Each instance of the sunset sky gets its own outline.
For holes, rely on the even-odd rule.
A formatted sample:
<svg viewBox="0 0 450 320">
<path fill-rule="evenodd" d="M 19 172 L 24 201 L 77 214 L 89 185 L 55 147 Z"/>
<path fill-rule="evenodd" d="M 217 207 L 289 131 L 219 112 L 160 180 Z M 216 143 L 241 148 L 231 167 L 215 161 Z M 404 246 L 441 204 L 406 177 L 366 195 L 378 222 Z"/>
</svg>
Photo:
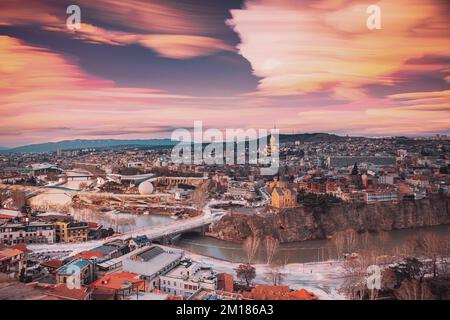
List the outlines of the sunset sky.
<svg viewBox="0 0 450 320">
<path fill-rule="evenodd" d="M 11 146 L 69 139 L 116 139 L 169 137 L 174 128 L 192 128 L 194 121 L 202 120 L 205 128 L 270 128 L 276 125 L 283 132 L 322 132 L 369 136 L 450 134 L 450 2 L 441 0 L 316 0 L 207 0 L 27 0 L 0 0 L 0 146 Z M 66 7 L 76 3 L 81 9 L 81 29 L 73 32 L 66 28 Z M 382 30 L 367 30 L 367 6 L 377 4 L 381 9 Z"/>
</svg>

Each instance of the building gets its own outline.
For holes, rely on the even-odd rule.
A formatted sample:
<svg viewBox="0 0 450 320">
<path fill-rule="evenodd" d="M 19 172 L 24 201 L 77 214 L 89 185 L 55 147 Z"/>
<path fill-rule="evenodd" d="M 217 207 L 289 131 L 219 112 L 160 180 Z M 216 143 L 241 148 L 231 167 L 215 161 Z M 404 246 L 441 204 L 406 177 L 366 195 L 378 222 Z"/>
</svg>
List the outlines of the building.
<svg viewBox="0 0 450 320">
<path fill-rule="evenodd" d="M 128 241 L 128 245 L 132 251 L 145 246 L 150 245 L 151 241 L 149 240 L 147 236 L 143 235 L 144 236 L 139 236 L 131 238 Z"/>
<path fill-rule="evenodd" d="M 221 273 L 217 275 L 217 289 L 222 291 L 229 292 L 233 292 L 234 286 L 234 279 L 232 275 L 230 274 L 225 273 Z"/>
<path fill-rule="evenodd" d="M 279 209 L 284 208 L 295 208 L 297 205 L 297 192 L 291 188 L 287 188 L 275 187 L 272 192 L 272 206 Z"/>
<path fill-rule="evenodd" d="M 36 221 L 37 222 L 23 223 L 6 223 L 0 226 L 0 243 L 8 244 L 11 245 L 21 243 L 46 243 L 51 244 L 55 242 L 55 230 L 53 225 L 49 223 L 42 222 Z"/>
<path fill-rule="evenodd" d="M 37 285 L 33 288 L 38 290 L 43 295 L 39 300 L 91 300 L 91 292 L 90 288 L 86 286 L 82 286 L 79 288 L 70 288 L 64 284 L 55 284 L 57 285 L 43 286 Z"/>
<path fill-rule="evenodd" d="M 84 259 L 76 259 L 59 268 L 56 272 L 56 282 L 65 284 L 71 288 L 78 288 L 82 286 L 90 284 L 94 279 L 94 263 L 88 260 Z"/>
<path fill-rule="evenodd" d="M 335 194 L 335 196 L 340 198 L 342 201 L 354 203 L 364 203 L 365 201 L 365 193 L 361 191 L 357 190 L 354 190 L 343 192 L 339 190 Z"/>
<path fill-rule="evenodd" d="M 383 202 L 396 201 L 399 199 L 398 196 L 398 192 L 394 191 L 373 190 L 371 191 L 365 191 L 364 194 L 365 198 L 365 202 L 368 204 L 379 202 Z"/>
<path fill-rule="evenodd" d="M 63 170 L 54 165 L 47 163 L 40 163 L 38 164 L 33 164 L 25 168 L 24 169 L 23 171 L 32 175 L 35 176 L 47 175 L 49 173 L 53 173 L 58 174 L 62 173 Z"/>
<path fill-rule="evenodd" d="M 368 163 L 376 165 L 389 166 L 395 167 L 396 163 L 396 157 L 390 156 L 330 156 L 327 160 L 329 168 L 339 168 L 352 166 L 356 163 Z"/>
<path fill-rule="evenodd" d="M 89 227 L 88 223 L 84 222 L 72 221 L 55 221 L 56 237 L 57 242 L 64 242 L 68 243 L 77 242 L 83 242 L 88 240 L 89 231 Z"/>
<path fill-rule="evenodd" d="M 160 286 L 160 277 L 176 267 L 180 262 L 184 254 L 182 250 L 173 249 L 169 250 L 159 246 L 153 246 L 149 247 L 145 247 L 139 250 L 126 259 L 122 260 L 122 267 L 123 271 L 129 272 L 141 275 L 141 278 L 147 281 L 149 290 L 158 289 Z"/>
<path fill-rule="evenodd" d="M 210 267 L 204 267 L 198 263 L 190 261 L 183 261 L 180 265 L 169 272 L 167 274 L 160 277 L 160 289 L 165 292 L 176 295 L 181 296 L 186 299 L 193 295 L 198 290 L 201 288 L 213 290 L 216 290 L 217 286 L 217 275 Z"/>
<path fill-rule="evenodd" d="M 318 297 L 314 294 L 304 289 L 301 289 L 297 291 L 291 291 L 288 286 L 281 286 L 261 285 L 257 285 L 249 292 L 243 292 L 244 299 L 253 300 L 318 300 Z"/>
<path fill-rule="evenodd" d="M 379 178 L 379 183 L 383 185 L 394 185 L 394 176 L 392 175 L 381 175 Z"/>
<path fill-rule="evenodd" d="M 118 273 L 106 275 L 97 280 L 90 285 L 94 291 L 94 295 L 98 297 L 106 294 L 109 295 L 113 295 L 115 300 L 124 299 L 128 296 L 134 293 L 141 291 L 146 291 L 145 280 L 141 279 L 139 275 L 133 273 L 125 272 Z"/>
<path fill-rule="evenodd" d="M 12 248 L 4 248 L 0 250 L 0 272 L 2 273 L 11 274 L 17 278 L 21 271 L 24 266 L 24 259 L 25 253 L 20 250 Z"/>
<path fill-rule="evenodd" d="M 205 301 L 226 300 L 230 301 L 231 300 L 243 300 L 243 295 L 239 293 L 236 293 L 218 290 L 214 290 L 202 288 L 199 289 L 192 295 L 186 300 L 201 300 Z"/>
</svg>

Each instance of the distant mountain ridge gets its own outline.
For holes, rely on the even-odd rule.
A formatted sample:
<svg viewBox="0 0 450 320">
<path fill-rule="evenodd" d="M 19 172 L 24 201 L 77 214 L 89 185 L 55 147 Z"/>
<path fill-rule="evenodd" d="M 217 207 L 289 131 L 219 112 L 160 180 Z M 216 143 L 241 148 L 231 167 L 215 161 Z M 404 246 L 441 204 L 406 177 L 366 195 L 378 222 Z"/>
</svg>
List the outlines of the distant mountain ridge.
<svg viewBox="0 0 450 320">
<path fill-rule="evenodd" d="M 303 133 L 299 134 L 280 134 L 279 137 L 280 142 L 293 142 L 297 141 L 304 142 L 333 142 L 342 141 L 347 139 L 347 137 L 339 136 L 334 134 L 322 133 Z"/>
<path fill-rule="evenodd" d="M 136 139 L 126 140 L 104 139 L 95 140 L 81 139 L 76 140 L 66 140 L 62 141 L 28 145 L 2 150 L 0 148 L 0 152 L 7 153 L 34 153 L 55 152 L 58 150 L 64 151 L 65 150 L 71 150 L 91 148 L 108 148 L 126 146 L 146 146 L 150 147 L 161 146 L 172 146 L 177 143 L 168 139 Z"/>
<path fill-rule="evenodd" d="M 99 139 L 95 140 L 83 139 L 78 139 L 76 140 L 67 140 L 56 142 L 51 142 L 38 144 L 34 144 L 11 148 L 0 148 L 0 153 L 36 153 L 55 152 L 58 150 L 73 150 L 91 148 L 103 148 L 126 147 L 130 147 L 134 146 L 139 147 L 152 147 L 165 146 L 169 147 L 175 145 L 179 142 L 168 139 L 130 139 L 126 140 L 112 139 Z M 303 133 L 301 134 L 280 134 L 279 139 L 281 143 L 298 141 L 303 142 L 333 142 L 342 141 L 348 138 L 333 134 L 323 133 Z"/>
</svg>

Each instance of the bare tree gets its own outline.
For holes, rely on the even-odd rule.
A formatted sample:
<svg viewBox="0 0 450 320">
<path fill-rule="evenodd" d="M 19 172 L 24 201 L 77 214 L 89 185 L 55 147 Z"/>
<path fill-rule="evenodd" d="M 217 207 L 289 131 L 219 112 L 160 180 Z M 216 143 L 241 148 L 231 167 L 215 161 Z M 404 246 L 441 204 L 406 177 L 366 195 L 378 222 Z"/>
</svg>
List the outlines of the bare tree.
<svg viewBox="0 0 450 320">
<path fill-rule="evenodd" d="M 282 273 L 280 267 L 274 265 L 270 267 L 270 270 L 268 274 L 273 285 L 280 285 L 285 275 L 286 274 Z"/>
<path fill-rule="evenodd" d="M 342 257 L 344 253 L 351 253 L 357 248 L 358 240 L 357 242 L 358 238 L 357 232 L 352 229 L 348 229 L 348 230 L 338 232 L 333 236 L 332 240 L 333 246 L 337 256 L 338 260 Z"/>
<path fill-rule="evenodd" d="M 6 191 L 0 191 L 0 208 L 4 207 L 3 206 L 3 204 L 9 197 Z"/>
<path fill-rule="evenodd" d="M 209 193 L 209 181 L 206 181 L 199 186 L 193 191 L 192 196 L 192 201 L 195 206 L 198 210 L 201 210 L 205 205 L 208 199 Z"/>
<path fill-rule="evenodd" d="M 13 206 L 19 210 L 20 210 L 25 206 L 27 202 L 26 197 L 24 192 L 20 191 L 13 191 L 12 196 Z"/>
<path fill-rule="evenodd" d="M 86 189 L 88 187 L 88 183 L 86 182 L 82 182 L 80 183 L 78 188 L 81 190 Z"/>
<path fill-rule="evenodd" d="M 279 240 L 274 238 L 270 236 L 266 236 L 265 239 L 264 244 L 265 242 L 266 256 L 266 261 L 268 265 L 271 265 L 273 261 L 274 256 L 275 256 L 279 246 Z"/>
<path fill-rule="evenodd" d="M 374 265 L 380 267 L 384 252 L 381 247 L 374 243 L 367 249 L 358 249 L 357 255 L 353 257 L 349 257 L 343 264 L 344 274 L 344 282 L 340 290 L 350 299 L 376 299 L 378 295 L 378 290 L 373 287 L 369 289 L 367 281 L 368 281 L 368 268 Z"/>
<path fill-rule="evenodd" d="M 424 262 L 424 267 L 427 272 L 434 277 L 437 277 L 441 272 L 446 273 L 447 265 L 447 258 L 450 252 L 450 246 L 448 241 L 450 237 L 448 235 L 442 236 L 429 232 L 421 232 L 408 240 L 405 246 L 409 256 L 416 256 Z"/>
<path fill-rule="evenodd" d="M 395 297 L 399 300 L 429 300 L 433 298 L 433 296 L 426 282 L 413 279 L 406 279 L 402 281 L 402 282 L 399 288 L 394 291 Z"/>
<path fill-rule="evenodd" d="M 247 260 L 248 264 L 254 263 L 253 262 L 255 257 L 258 251 L 260 244 L 260 238 L 255 236 L 250 236 L 244 241 L 243 245 L 243 249 L 247 256 Z"/>
</svg>

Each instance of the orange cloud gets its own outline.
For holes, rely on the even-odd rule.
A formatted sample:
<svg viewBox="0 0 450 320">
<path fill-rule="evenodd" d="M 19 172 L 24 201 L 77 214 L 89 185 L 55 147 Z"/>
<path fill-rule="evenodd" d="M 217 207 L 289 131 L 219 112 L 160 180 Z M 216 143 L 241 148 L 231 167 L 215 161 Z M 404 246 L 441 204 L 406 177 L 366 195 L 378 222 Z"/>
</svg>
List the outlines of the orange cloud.
<svg viewBox="0 0 450 320">
<path fill-rule="evenodd" d="M 2 19 L 0 24 L 9 25 L 38 24 L 42 29 L 63 32 L 67 32 L 75 38 L 89 42 L 116 45 L 125 45 L 138 44 L 153 50 L 162 56 L 177 59 L 185 59 L 209 55 L 223 50 L 234 51 L 232 47 L 221 40 L 207 35 L 212 34 L 217 30 L 217 22 L 211 23 L 215 19 L 208 19 L 208 10 L 204 11 L 204 14 L 180 3 L 167 1 L 163 3 L 145 0 L 99 0 L 93 1 L 81 0 L 76 3 L 81 7 L 82 21 L 81 29 L 76 31 L 68 30 L 65 25 L 67 15 L 63 7 L 52 6 L 44 1 L 33 0 L 26 6 L 22 6 L 19 0 L 5 0 L 2 4 Z M 84 14 L 94 12 L 100 13 L 95 16 L 97 21 L 101 21 L 118 29 L 125 28 L 134 30 L 128 32 L 109 30 L 95 26 L 87 22 Z"/>
<path fill-rule="evenodd" d="M 217 39 L 201 36 L 177 35 L 147 35 L 140 40 L 139 43 L 154 50 L 162 56 L 171 58 L 184 59 L 209 55 L 223 50 L 228 51 L 235 51 L 232 47 Z"/>
<path fill-rule="evenodd" d="M 72 37 L 93 43 L 99 43 L 113 45 L 123 45 L 138 44 L 154 51 L 164 57 L 176 59 L 187 59 L 201 56 L 205 56 L 213 54 L 219 51 L 234 51 L 234 48 L 220 40 L 211 37 L 191 35 L 161 34 L 140 34 L 111 31 L 86 23 L 82 23 L 80 29 L 72 31 L 65 28 L 55 27 L 45 27 L 46 30 L 64 32 L 68 32 Z"/>
<path fill-rule="evenodd" d="M 117 87 L 112 81 L 99 80 L 79 68 L 75 63 L 56 53 L 27 44 L 17 39 L 6 36 L 0 36 L 0 61 L 7 61 L 0 65 L 0 145 L 14 145 L 33 142 L 54 141 L 63 139 L 108 137 L 147 138 L 166 130 L 162 137 L 170 136 L 170 129 L 176 127 L 191 127 L 195 120 L 202 120 L 206 125 L 220 127 L 236 125 L 236 119 L 229 117 L 230 110 L 239 110 L 242 124 L 252 120 L 264 118 L 264 114 L 254 117 L 255 109 L 251 103 L 245 108 L 240 107 L 250 98 L 220 97 L 197 97 L 173 94 L 150 88 Z"/>
<path fill-rule="evenodd" d="M 232 17 L 227 23 L 240 35 L 241 42 L 238 46 L 239 53 L 250 62 L 256 75 L 262 77 L 258 88 L 261 95 L 290 95 L 329 90 L 338 98 L 361 99 L 365 94 L 361 89 L 364 85 L 376 83 L 393 84 L 395 79 L 390 76 L 393 72 L 401 72 L 407 60 L 435 54 L 450 56 L 448 44 L 450 23 L 441 2 L 429 0 L 406 0 L 392 1 L 382 0 L 377 2 L 381 9 L 382 23 L 382 30 L 368 30 L 366 26 L 367 13 L 366 9 L 373 1 L 339 1 L 321 0 L 308 4 L 285 0 L 256 0 L 247 2 L 245 8 L 231 11 Z"/>
</svg>

